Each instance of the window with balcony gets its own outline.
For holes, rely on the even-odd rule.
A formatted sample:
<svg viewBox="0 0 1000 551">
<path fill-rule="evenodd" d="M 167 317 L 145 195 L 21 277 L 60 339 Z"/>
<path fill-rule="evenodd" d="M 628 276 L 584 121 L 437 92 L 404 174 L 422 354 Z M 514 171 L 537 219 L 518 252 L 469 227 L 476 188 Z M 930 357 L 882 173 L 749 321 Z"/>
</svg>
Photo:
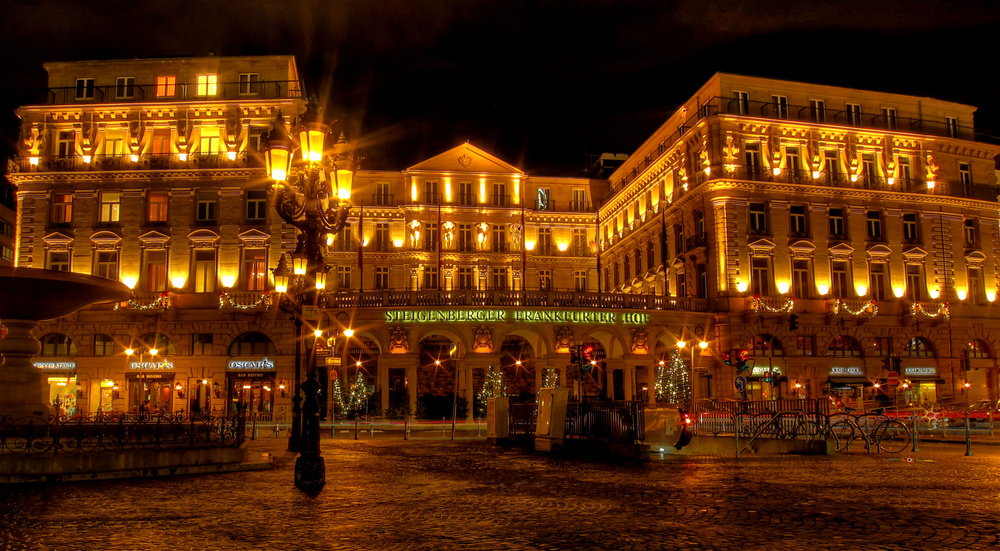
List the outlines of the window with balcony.
<svg viewBox="0 0 1000 551">
<path fill-rule="evenodd" d="M 385 266 L 379 266 L 375 268 L 375 279 L 374 284 L 376 290 L 389 290 L 389 268 Z"/>
<path fill-rule="evenodd" d="M 126 99 L 133 98 L 135 94 L 135 77 L 116 77 L 116 99 Z"/>
<path fill-rule="evenodd" d="M 879 241 L 883 240 L 882 219 L 881 211 L 867 211 L 866 216 L 866 223 L 867 233 L 869 240 Z"/>
<path fill-rule="evenodd" d="M 946 124 L 948 132 L 948 136 L 952 138 L 959 138 L 959 122 L 957 118 L 948 116 L 946 119 Z"/>
<path fill-rule="evenodd" d="M 475 250 L 475 242 L 473 238 L 472 225 L 470 224 L 459 224 L 458 228 L 459 244 L 459 250 L 463 252 L 469 252 Z"/>
<path fill-rule="evenodd" d="M 505 290 L 508 288 L 507 277 L 507 268 L 503 267 L 492 268 L 492 288 L 498 290 Z"/>
<path fill-rule="evenodd" d="M 851 279 L 850 274 L 850 265 L 848 261 L 833 261 L 831 264 L 831 291 L 834 298 L 849 298 L 853 296 L 853 291 L 850 284 Z"/>
<path fill-rule="evenodd" d="M 831 184 L 837 184 L 841 178 L 841 170 L 839 156 L 839 152 L 834 150 L 823 150 L 824 159 L 824 163 L 826 170 L 826 174 L 827 182 Z"/>
<path fill-rule="evenodd" d="M 910 157 L 900 156 L 897 159 L 898 166 L 899 182 L 905 189 L 908 188 L 912 180 L 912 174 Z"/>
<path fill-rule="evenodd" d="M 71 131 L 61 131 L 57 133 L 56 153 L 57 157 L 61 159 L 70 158 L 76 156 L 75 145 L 75 132 Z"/>
<path fill-rule="evenodd" d="M 121 199 L 122 193 L 117 191 L 105 191 L 100 193 L 99 200 L 100 200 L 99 211 L 99 222 L 103 224 L 116 224 L 120 223 L 120 217 Z"/>
<path fill-rule="evenodd" d="M 167 97 L 174 97 L 176 94 L 176 76 L 158 76 L 156 80 L 156 96 L 160 98 Z"/>
<path fill-rule="evenodd" d="M 584 189 L 572 189 L 571 209 L 570 210 L 574 212 L 585 212 L 589 210 L 589 206 L 587 198 L 587 191 Z"/>
<path fill-rule="evenodd" d="M 148 292 L 161 292 L 166 290 L 167 282 L 167 251 L 162 249 L 150 250 L 146 249 L 143 255 L 142 288 Z"/>
<path fill-rule="evenodd" d="M 806 212 L 806 205 L 791 205 L 789 209 L 790 217 L 790 227 L 789 229 L 792 236 L 799 237 L 804 237 L 807 235 Z"/>
<path fill-rule="evenodd" d="M 677 284 L 677 288 L 676 297 L 687 297 L 687 281 L 686 274 L 682 273 L 678 273 L 676 277 Z"/>
<path fill-rule="evenodd" d="M 849 125 L 858 126 L 862 125 L 862 110 L 860 104 L 846 103 L 846 111 L 847 121 Z"/>
<path fill-rule="evenodd" d="M 810 260 L 806 259 L 795 259 L 792 263 L 792 293 L 794 297 L 804 299 L 809 299 L 811 295 L 811 279 Z"/>
<path fill-rule="evenodd" d="M 963 187 L 963 191 L 968 195 L 972 182 L 972 175 L 970 163 L 958 163 L 959 180 Z"/>
<path fill-rule="evenodd" d="M 832 208 L 828 210 L 829 220 L 829 230 L 831 239 L 846 239 L 846 227 L 844 209 L 842 208 Z"/>
<path fill-rule="evenodd" d="M 259 88 L 260 86 L 258 73 L 241 73 L 239 76 L 239 95 L 255 95 L 259 93 Z"/>
<path fill-rule="evenodd" d="M 707 299 L 709 290 L 707 270 L 706 264 L 701 263 L 696 265 L 697 288 L 696 293 L 696 297 L 702 299 Z"/>
<path fill-rule="evenodd" d="M 151 146 L 150 151 L 153 156 L 160 156 L 169 155 L 171 152 L 171 130 L 168 128 L 154 128 L 152 132 L 151 141 Z"/>
<path fill-rule="evenodd" d="M 242 277 L 244 286 L 247 291 L 257 291 L 262 292 L 266 290 L 268 284 L 267 269 L 266 250 L 259 248 L 248 248 L 243 250 Z"/>
<path fill-rule="evenodd" d="M 458 270 L 458 288 L 462 290 L 470 290 L 475 288 L 475 280 L 473 270 L 471 267 L 460 267 Z"/>
<path fill-rule="evenodd" d="M 463 206 L 472 206 L 476 203 L 474 190 L 472 182 L 459 182 L 459 204 Z"/>
<path fill-rule="evenodd" d="M 48 251 L 46 261 L 46 268 L 50 270 L 67 272 L 70 271 L 70 253 L 67 251 Z"/>
<path fill-rule="evenodd" d="M 887 264 L 883 262 L 872 262 L 869 267 L 870 275 L 870 288 L 869 290 L 871 298 L 876 301 L 886 301 L 889 295 L 888 284 L 889 280 Z"/>
<path fill-rule="evenodd" d="M 438 188 L 439 181 L 424 181 L 424 204 L 438 204 L 439 201 Z"/>
<path fill-rule="evenodd" d="M 547 291 L 552 290 L 552 275 L 550 270 L 538 270 L 539 284 L 539 290 L 543 291 Z"/>
<path fill-rule="evenodd" d="M 786 96 L 772 95 L 772 100 L 775 116 L 780 119 L 788 119 L 788 100 Z"/>
<path fill-rule="evenodd" d="M 767 234 L 768 230 L 766 207 L 764 203 L 751 203 L 749 209 L 749 219 L 750 233 L 757 235 Z"/>
<path fill-rule="evenodd" d="M 162 224 L 168 222 L 169 191 L 150 191 L 147 196 L 148 208 L 148 212 L 147 221 L 151 224 Z"/>
<path fill-rule="evenodd" d="M 749 93 L 744 91 L 732 91 L 733 101 L 733 107 L 730 111 L 740 115 L 748 115 L 750 110 Z"/>
<path fill-rule="evenodd" d="M 896 108 L 882 108 L 882 114 L 883 124 L 886 129 L 893 130 L 897 129 L 897 123 Z"/>
<path fill-rule="evenodd" d="M 426 251 L 437 251 L 439 243 L 439 232 L 437 222 L 428 222 L 424 224 L 424 245 L 423 249 Z"/>
<path fill-rule="evenodd" d="M 192 333 L 192 355 L 213 355 L 214 334 L 210 333 Z"/>
<path fill-rule="evenodd" d="M 536 247 L 536 254 L 543 255 L 552 255 L 552 249 L 551 228 L 539 228 L 538 233 Z"/>
<path fill-rule="evenodd" d="M 213 96 L 217 95 L 218 78 L 216 74 L 204 74 L 202 75 L 197 75 L 196 80 L 196 94 L 199 96 Z"/>
<path fill-rule="evenodd" d="M 969 218 L 964 221 L 964 226 L 965 246 L 971 248 L 977 248 L 979 245 L 978 235 L 979 236 L 977 220 L 972 218 Z"/>
<path fill-rule="evenodd" d="M 355 244 L 353 237 L 352 225 L 348 222 L 335 236 L 333 243 L 334 250 L 344 252 L 354 250 Z"/>
<path fill-rule="evenodd" d="M 376 251 L 384 252 L 390 250 L 390 237 L 389 222 L 377 222 L 375 225 L 375 234 L 374 245 Z"/>
<path fill-rule="evenodd" d="M 538 188 L 536 194 L 536 210 L 541 211 L 546 211 L 551 210 L 552 206 L 551 201 L 551 193 L 549 188 Z"/>
<path fill-rule="evenodd" d="M 917 302 L 922 301 L 924 289 L 923 266 L 919 264 L 906 264 L 906 287 L 907 296 L 910 301 Z"/>
<path fill-rule="evenodd" d="M 125 154 L 124 138 L 123 131 L 116 129 L 109 129 L 105 131 L 101 151 L 102 155 L 106 157 L 119 157 Z"/>
<path fill-rule="evenodd" d="M 491 233 L 491 248 L 493 252 L 505 252 L 507 249 L 506 238 L 506 234 L 503 226 L 499 225 L 493 225 Z"/>
<path fill-rule="evenodd" d="M 583 292 L 588 290 L 587 271 L 583 270 L 574 271 L 574 290 Z"/>
<path fill-rule="evenodd" d="M 438 268 L 435 266 L 427 266 L 425 265 L 422 270 L 423 278 L 423 283 L 422 290 L 435 290 L 439 288 L 439 277 Z"/>
<path fill-rule="evenodd" d="M 73 194 L 63 193 L 54 193 L 52 196 L 53 203 L 52 208 L 52 225 L 68 225 L 72 223 L 73 205 Z"/>
<path fill-rule="evenodd" d="M 217 192 L 213 190 L 199 190 L 196 195 L 196 223 L 200 225 L 214 225 L 216 221 Z"/>
<path fill-rule="evenodd" d="M 216 251 L 213 249 L 197 249 L 193 251 L 193 264 L 192 268 L 193 280 L 193 290 L 197 293 L 212 293 L 216 291 L 217 272 Z"/>
<path fill-rule="evenodd" d="M 118 280 L 118 251 L 98 251 L 95 253 L 93 275 L 113 280 Z"/>
<path fill-rule="evenodd" d="M 391 206 L 393 201 L 389 182 L 376 182 L 375 194 L 373 198 L 373 203 L 378 206 Z"/>
<path fill-rule="evenodd" d="M 585 229 L 575 228 L 572 231 L 572 240 L 571 244 L 574 256 L 587 256 L 589 253 Z"/>
<path fill-rule="evenodd" d="M 214 156 L 219 155 L 221 148 L 220 134 L 218 126 L 202 126 L 200 134 L 199 147 L 198 154 L 205 156 Z"/>
<path fill-rule="evenodd" d="M 876 167 L 874 154 L 868 153 L 864 153 L 862 156 L 862 174 L 865 184 L 869 187 L 873 187 L 879 184 L 880 179 Z"/>
<path fill-rule="evenodd" d="M 337 266 L 337 290 L 350 290 L 352 287 L 352 282 L 351 278 L 352 274 L 352 266 Z"/>
<path fill-rule="evenodd" d="M 762 174 L 762 166 L 760 144 L 758 143 L 745 143 L 745 154 L 746 168 L 748 173 L 748 177 L 752 179 L 758 179 Z"/>
<path fill-rule="evenodd" d="M 813 99 L 814 100 L 810 100 L 810 110 L 811 120 L 814 122 L 818 122 L 822 123 L 826 122 L 826 118 L 825 101 Z"/>
<path fill-rule="evenodd" d="M 753 257 L 751 264 L 751 273 L 752 291 L 754 295 L 767 296 L 771 295 L 771 288 L 772 284 L 771 280 L 770 259 L 765 257 Z"/>
<path fill-rule="evenodd" d="M 246 193 L 246 218 L 248 223 L 255 223 L 262 222 L 266 219 L 267 207 L 267 190 L 248 190 Z"/>
<path fill-rule="evenodd" d="M 499 182 L 494 182 L 492 188 L 493 192 L 492 203 L 493 206 L 499 206 L 503 207 L 508 206 L 508 197 L 506 191 L 506 187 L 505 183 Z"/>
<path fill-rule="evenodd" d="M 85 100 L 94 99 L 95 86 L 95 82 L 94 78 L 86 78 L 76 78 L 76 89 L 75 98 L 78 100 Z"/>
<path fill-rule="evenodd" d="M 903 236 L 904 240 L 910 243 L 915 243 L 919 242 L 919 238 L 917 218 L 917 213 L 904 213 L 902 218 L 903 228 Z"/>
</svg>

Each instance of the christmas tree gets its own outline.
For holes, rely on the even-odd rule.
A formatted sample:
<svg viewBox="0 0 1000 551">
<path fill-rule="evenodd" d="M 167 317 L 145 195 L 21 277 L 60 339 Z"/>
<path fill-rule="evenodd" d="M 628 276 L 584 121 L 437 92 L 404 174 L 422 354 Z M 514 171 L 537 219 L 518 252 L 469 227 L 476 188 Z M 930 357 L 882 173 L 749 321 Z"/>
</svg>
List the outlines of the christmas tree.
<svg viewBox="0 0 1000 551">
<path fill-rule="evenodd" d="M 362 410 L 366 404 L 367 392 L 364 375 L 359 372 L 355 381 L 351 387 L 349 397 L 349 402 L 348 406 L 350 410 L 356 412 Z"/>
<path fill-rule="evenodd" d="M 483 385 L 477 397 L 480 405 L 481 413 L 485 413 L 487 402 L 489 398 L 506 396 L 505 385 L 502 372 L 491 365 L 489 365 Z"/>
<path fill-rule="evenodd" d="M 690 374 L 678 351 L 674 351 L 668 364 L 657 366 L 656 379 L 654 386 L 656 401 L 675 404 L 686 403 L 691 397 Z"/>
<path fill-rule="evenodd" d="M 549 368 L 545 370 L 542 386 L 544 388 L 553 388 L 559 386 L 559 374 L 558 370 Z"/>
<path fill-rule="evenodd" d="M 347 408 L 345 403 L 341 385 L 339 379 L 334 379 L 332 385 L 332 397 L 334 406 L 336 412 L 342 415 L 344 414 Z"/>
</svg>

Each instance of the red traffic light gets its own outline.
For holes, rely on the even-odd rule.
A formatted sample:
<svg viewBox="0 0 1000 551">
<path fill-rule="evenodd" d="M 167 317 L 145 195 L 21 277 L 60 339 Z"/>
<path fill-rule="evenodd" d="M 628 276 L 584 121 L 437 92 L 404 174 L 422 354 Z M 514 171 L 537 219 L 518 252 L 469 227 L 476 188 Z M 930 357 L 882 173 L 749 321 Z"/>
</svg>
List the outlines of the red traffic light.
<svg viewBox="0 0 1000 551">
<path fill-rule="evenodd" d="M 583 357 L 588 361 L 593 359 L 594 347 L 589 345 L 583 347 L 582 352 Z"/>
</svg>

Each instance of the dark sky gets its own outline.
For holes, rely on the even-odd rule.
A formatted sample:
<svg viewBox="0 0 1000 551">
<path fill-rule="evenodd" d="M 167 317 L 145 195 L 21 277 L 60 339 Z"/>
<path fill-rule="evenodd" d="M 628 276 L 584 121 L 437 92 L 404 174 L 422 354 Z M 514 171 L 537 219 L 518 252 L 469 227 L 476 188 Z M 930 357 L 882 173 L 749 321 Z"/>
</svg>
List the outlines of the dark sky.
<svg viewBox="0 0 1000 551">
<path fill-rule="evenodd" d="M 902 2 L 898 0 L 843 0 L 830 2 L 677 0 L 673 1 L 587 0 L 431 0 L 413 1 L 247 0 L 239 2 L 159 0 L 155 2 L 41 0 L 4 7 L 0 21 L 5 53 L 0 72 L 0 106 L 6 111 L 32 98 L 31 89 L 45 86 L 44 61 L 202 55 L 294 54 L 307 87 L 327 103 L 329 116 L 340 119 L 350 140 L 364 146 L 367 168 L 402 169 L 467 140 L 534 174 L 577 175 L 585 168 L 588 154 L 632 151 L 714 72 L 723 71 L 941 98 L 980 106 L 976 126 L 1000 135 L 1000 79 L 996 60 L 1000 53 L 1000 0 Z"/>
</svg>

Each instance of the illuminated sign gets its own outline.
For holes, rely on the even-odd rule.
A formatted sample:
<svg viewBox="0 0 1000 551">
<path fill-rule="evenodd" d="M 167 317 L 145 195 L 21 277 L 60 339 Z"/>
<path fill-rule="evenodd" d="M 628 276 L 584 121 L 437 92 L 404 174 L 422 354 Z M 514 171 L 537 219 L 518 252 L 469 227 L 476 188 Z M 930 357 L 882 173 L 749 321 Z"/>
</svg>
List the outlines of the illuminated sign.
<svg viewBox="0 0 1000 551">
<path fill-rule="evenodd" d="M 781 376 L 781 367 L 777 366 L 770 367 L 762 366 L 753 366 L 751 377 L 764 377 L 766 373 L 771 372 L 775 376 Z"/>
<path fill-rule="evenodd" d="M 904 367 L 904 376 L 936 376 L 936 367 Z"/>
<path fill-rule="evenodd" d="M 864 376 L 862 368 L 858 367 L 831 367 L 829 374 L 832 376 Z"/>
<path fill-rule="evenodd" d="M 474 322 L 552 323 L 587 324 L 611 324 L 644 325 L 649 323 L 650 315 L 645 313 L 631 312 L 624 313 L 592 310 L 575 311 L 517 310 L 512 311 L 487 309 L 488 310 L 391 310 L 385 312 L 385 323 L 431 323 L 438 322 L 451 323 Z"/>
<path fill-rule="evenodd" d="M 57 362 L 49 361 L 35 361 L 32 365 L 36 368 L 46 370 L 74 370 L 77 366 L 75 361 L 61 361 Z"/>
<path fill-rule="evenodd" d="M 161 362 L 131 362 L 128 367 L 133 370 L 174 370 L 174 364 L 168 360 L 165 359 Z"/>
<path fill-rule="evenodd" d="M 247 370 L 258 371 L 271 371 L 275 370 L 275 363 L 267 358 L 265 357 L 259 360 L 245 359 L 236 359 L 230 360 L 227 364 L 227 369 L 237 371 Z"/>
</svg>

